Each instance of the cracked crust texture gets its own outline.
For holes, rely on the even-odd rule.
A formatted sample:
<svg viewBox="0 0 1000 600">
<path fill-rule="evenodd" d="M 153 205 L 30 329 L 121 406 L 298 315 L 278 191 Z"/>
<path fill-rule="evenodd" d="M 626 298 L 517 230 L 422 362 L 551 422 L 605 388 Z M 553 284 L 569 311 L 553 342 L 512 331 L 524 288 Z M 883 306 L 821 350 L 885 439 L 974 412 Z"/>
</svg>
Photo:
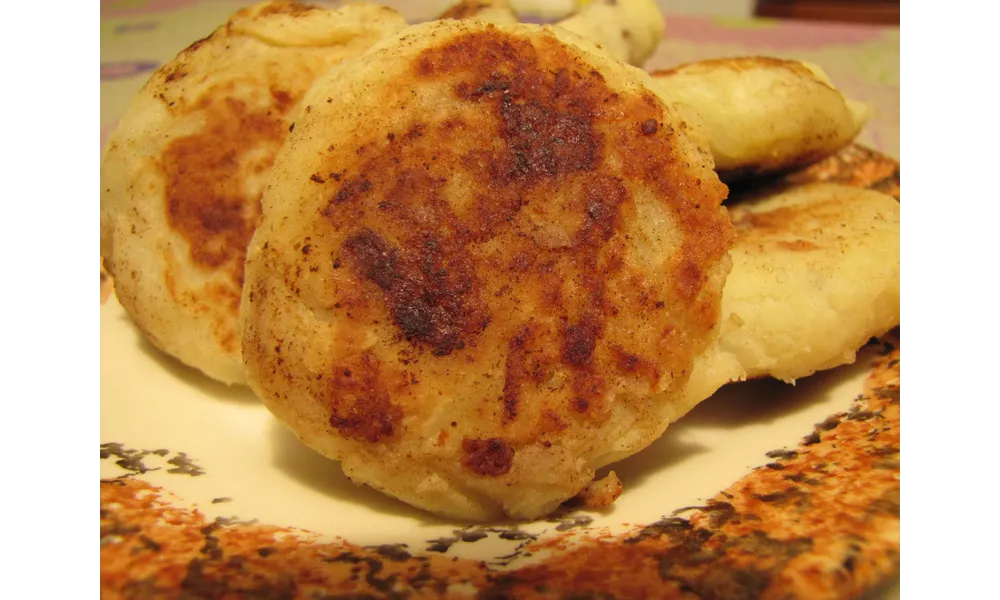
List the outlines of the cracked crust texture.
<svg viewBox="0 0 1000 600">
<path fill-rule="evenodd" d="M 340 461 L 348 476 L 432 512 L 463 519 L 530 518 L 546 514 L 588 485 L 596 469 L 636 452 L 657 438 L 672 419 L 694 358 L 714 341 L 734 230 L 721 203 L 727 191 L 714 173 L 706 143 L 675 109 L 655 97 L 647 74 L 613 59 L 585 40 L 559 29 L 524 25 L 500 27 L 477 22 L 440 21 L 413 27 L 318 81 L 306 98 L 303 116 L 277 160 L 263 204 L 263 219 L 249 249 L 242 312 L 244 355 L 249 383 L 271 411 L 313 449 Z"/>
<path fill-rule="evenodd" d="M 290 2 L 267 2 L 240 11 L 208 37 L 196 42 L 155 72 L 129 106 L 109 144 L 101 166 L 101 253 L 116 282 L 117 297 L 138 327 L 156 347 L 225 383 L 243 383 L 238 316 L 246 248 L 260 214 L 259 202 L 276 152 L 287 136 L 301 98 L 317 75 L 348 57 L 358 55 L 379 40 L 402 29 L 406 24 L 395 10 L 360 3 L 332 11 Z"/>
</svg>

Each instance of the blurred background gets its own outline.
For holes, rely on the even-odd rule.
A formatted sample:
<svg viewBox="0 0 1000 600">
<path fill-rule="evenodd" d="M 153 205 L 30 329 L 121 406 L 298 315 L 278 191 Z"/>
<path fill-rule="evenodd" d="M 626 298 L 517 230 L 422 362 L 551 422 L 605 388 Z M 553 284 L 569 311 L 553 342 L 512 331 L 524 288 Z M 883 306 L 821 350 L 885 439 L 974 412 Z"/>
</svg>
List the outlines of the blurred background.
<svg viewBox="0 0 1000 600">
<path fill-rule="evenodd" d="M 660 0 L 659 4 L 670 14 L 735 17 L 768 17 L 810 20 L 869 23 L 899 26 L 899 0 Z M 561 12 L 569 12 L 576 4 L 585 4 L 590 0 L 519 0 L 512 3 L 522 9 Z M 440 0 L 437 5 L 448 6 L 447 0 Z"/>
<path fill-rule="evenodd" d="M 754 10 L 755 16 L 819 20 L 885 24 L 898 26 L 900 21 L 900 0 L 756 0 Z"/>
</svg>

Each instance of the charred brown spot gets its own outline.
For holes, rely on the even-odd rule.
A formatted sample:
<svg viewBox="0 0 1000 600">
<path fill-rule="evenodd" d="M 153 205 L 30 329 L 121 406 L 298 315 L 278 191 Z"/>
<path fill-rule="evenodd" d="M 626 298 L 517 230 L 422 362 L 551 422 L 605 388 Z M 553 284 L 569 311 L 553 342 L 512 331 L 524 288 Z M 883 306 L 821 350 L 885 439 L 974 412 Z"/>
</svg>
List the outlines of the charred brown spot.
<svg viewBox="0 0 1000 600">
<path fill-rule="evenodd" d="M 164 73 L 163 78 L 165 83 L 171 83 L 178 80 L 182 79 L 187 76 L 187 73 L 183 71 L 180 65 L 174 67 L 169 71 Z"/>
<path fill-rule="evenodd" d="M 511 154 L 500 175 L 504 177 L 519 178 L 553 177 L 562 173 L 593 170 L 597 162 L 597 151 L 601 141 L 598 133 L 592 129 L 592 119 L 589 114 L 564 113 L 557 108 L 534 99 L 519 103 L 510 95 L 504 95 L 499 107 L 503 124 L 502 135 L 509 141 Z"/>
<path fill-rule="evenodd" d="M 371 189 L 372 183 L 366 178 L 361 177 L 352 179 L 346 182 L 338 191 L 331 201 L 324 214 L 328 216 L 332 213 L 332 206 L 336 204 L 340 204 L 357 200 L 360 196 Z M 341 177 L 334 177 L 339 181 Z"/>
<path fill-rule="evenodd" d="M 551 409 L 542 409 L 539 429 L 539 433 L 543 434 L 558 433 L 567 429 L 570 425 L 558 413 Z M 551 446 L 550 443 L 546 448 Z"/>
<path fill-rule="evenodd" d="M 286 113 L 295 103 L 295 97 L 289 92 L 285 90 L 273 88 L 270 91 L 272 99 L 275 105 L 282 114 Z"/>
<path fill-rule="evenodd" d="M 209 35 L 197 40 L 185 49 L 185 52 L 193 52 L 208 42 L 212 37 L 212 35 Z"/>
<path fill-rule="evenodd" d="M 365 352 L 346 368 L 342 365 L 336 367 L 328 380 L 331 408 L 330 425 L 346 438 L 374 443 L 394 435 L 398 424 L 403 416 L 402 410 L 391 401 L 389 390 L 378 359 L 372 352 Z"/>
<path fill-rule="evenodd" d="M 467 258 L 447 250 L 448 242 L 429 237 L 416 248 L 409 248 L 405 251 L 390 244 L 376 232 L 367 229 L 345 240 L 344 250 L 356 272 L 376 285 L 382 291 L 394 323 L 398 326 L 406 339 L 426 344 L 439 356 L 447 355 L 465 346 L 465 339 L 482 330 L 488 322 L 486 315 L 470 295 L 473 285 L 473 272 Z"/>
<path fill-rule="evenodd" d="M 618 370 L 622 373 L 634 373 L 642 376 L 648 380 L 651 384 L 655 383 L 660 378 L 660 372 L 655 361 L 635 355 L 615 345 L 612 349 L 612 355 L 614 356 Z"/>
<path fill-rule="evenodd" d="M 651 135 L 656 133 L 658 128 L 657 123 L 655 119 L 648 119 L 642 123 L 640 127 L 641 130 L 644 135 Z"/>
<path fill-rule="evenodd" d="M 579 323 L 567 325 L 564 329 L 563 338 L 563 349 L 562 354 L 565 361 L 576 366 L 582 366 L 588 362 L 595 349 L 599 330 L 598 323 L 592 318 Z"/>
<path fill-rule="evenodd" d="M 366 230 L 347 239 L 344 247 L 363 277 L 371 281 L 385 291 L 389 291 L 400 277 L 398 270 L 398 252 L 376 233 L 370 230 Z"/>
<path fill-rule="evenodd" d="M 503 403 L 503 423 L 506 424 L 514 420 L 518 414 L 518 406 L 522 388 L 531 385 L 537 385 L 548 379 L 551 374 L 551 368 L 548 359 L 537 345 L 538 340 L 537 329 L 530 326 L 525 326 L 514 336 L 508 342 L 508 352 L 505 365 L 505 375 L 502 399 Z"/>
<path fill-rule="evenodd" d="M 511 469 L 515 450 L 503 438 L 474 439 L 466 438 L 462 440 L 462 449 L 463 455 L 461 461 L 462 465 L 480 475 L 489 476 L 499 476 L 508 473 Z"/>
<path fill-rule="evenodd" d="M 585 206 L 587 219 L 581 233 L 585 241 L 595 245 L 606 241 L 610 239 L 619 226 L 620 205 L 629 199 L 628 193 L 620 179 L 607 177 L 595 177 L 585 191 Z"/>
</svg>

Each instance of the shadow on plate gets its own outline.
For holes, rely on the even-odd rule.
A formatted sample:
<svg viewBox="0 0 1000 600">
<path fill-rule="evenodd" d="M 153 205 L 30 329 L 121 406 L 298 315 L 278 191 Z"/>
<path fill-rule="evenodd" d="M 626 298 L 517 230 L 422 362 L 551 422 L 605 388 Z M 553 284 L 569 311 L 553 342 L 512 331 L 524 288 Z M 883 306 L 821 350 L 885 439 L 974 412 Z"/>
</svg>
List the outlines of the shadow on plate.
<svg viewBox="0 0 1000 600">
<path fill-rule="evenodd" d="M 198 370 L 185 364 L 157 348 L 145 338 L 128 316 L 123 314 L 120 318 L 123 325 L 128 327 L 134 333 L 136 349 L 173 377 L 208 397 L 228 402 L 248 404 L 258 404 L 259 400 L 249 387 L 241 385 L 228 385 L 210 378 Z"/>
<path fill-rule="evenodd" d="M 668 427 L 664 434 L 650 445 L 641 451 L 627 458 L 598 470 L 597 478 L 603 477 L 608 471 L 614 471 L 621 481 L 625 493 L 639 486 L 649 477 L 662 470 L 672 466 L 696 455 L 709 451 L 704 445 L 688 442 L 681 440 L 681 432 L 673 427 Z"/>
<path fill-rule="evenodd" d="M 273 465 L 308 487 L 324 495 L 341 501 L 363 506 L 380 514 L 398 516 L 410 519 L 423 526 L 438 526 L 451 523 L 430 513 L 416 508 L 365 485 L 357 485 L 345 475 L 338 461 L 328 459 L 304 445 L 294 434 L 275 419 L 271 425 L 270 440 L 273 452 Z"/>
<path fill-rule="evenodd" d="M 685 427 L 716 428 L 735 428 L 751 424 L 769 423 L 780 417 L 796 413 L 829 399 L 830 392 L 841 384 L 869 373 L 872 356 L 870 352 L 862 351 L 855 363 L 815 374 L 798 380 L 794 385 L 768 378 L 728 384 L 711 397 L 698 405 L 676 423 Z M 839 411 L 849 409 L 849 401 Z M 808 435 L 810 431 L 803 431 L 802 436 Z M 857 393 L 862 391 L 860 384 Z"/>
<path fill-rule="evenodd" d="M 698 454 L 708 452 L 711 448 L 681 440 L 688 429 L 734 429 L 749 425 L 770 423 L 781 417 L 793 414 L 830 399 L 829 394 L 841 384 L 864 376 L 869 371 L 876 346 L 868 346 L 861 350 L 855 363 L 815 374 L 800 380 L 794 385 L 768 378 L 726 385 L 668 428 L 660 438 L 646 448 L 634 455 L 600 470 L 597 477 L 602 476 L 610 470 L 615 470 L 625 489 L 637 487 L 649 477 Z M 849 410 L 850 400 L 846 398 L 843 406 L 836 410 Z M 796 440 L 776 440 L 779 446 L 783 442 L 795 446 Z M 807 436 L 811 431 L 802 430 L 801 437 Z M 861 392 L 860 381 L 857 392 Z"/>
</svg>

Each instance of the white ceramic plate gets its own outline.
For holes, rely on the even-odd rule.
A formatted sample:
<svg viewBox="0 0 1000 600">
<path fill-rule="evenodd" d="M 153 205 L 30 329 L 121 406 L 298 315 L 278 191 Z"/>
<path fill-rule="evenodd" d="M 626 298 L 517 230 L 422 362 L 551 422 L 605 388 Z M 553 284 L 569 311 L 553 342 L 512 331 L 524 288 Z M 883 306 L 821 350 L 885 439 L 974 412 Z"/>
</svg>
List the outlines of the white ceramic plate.
<svg viewBox="0 0 1000 600">
<path fill-rule="evenodd" d="M 519 566 L 510 556 L 529 537 L 502 533 L 513 530 L 529 533 L 535 542 L 560 535 L 574 524 L 602 534 L 622 533 L 671 515 L 680 508 L 699 505 L 753 469 L 774 461 L 768 451 L 794 447 L 829 415 L 847 412 L 867 377 L 878 345 L 866 347 L 856 364 L 816 375 L 791 386 L 770 380 L 731 384 L 668 429 L 664 436 L 644 451 L 613 466 L 623 483 L 624 493 L 611 508 L 601 512 L 563 512 L 551 520 L 481 529 L 487 536 L 472 543 L 442 543 L 470 524 L 444 521 L 348 480 L 337 465 L 301 445 L 296 438 L 270 415 L 248 388 L 221 385 L 161 353 L 142 337 L 112 295 L 101 308 L 101 478 L 138 477 L 177 496 L 180 504 L 198 509 L 209 519 L 234 517 L 314 532 L 326 537 L 337 537 L 362 546 L 405 544 L 411 553 L 441 552 L 502 565 Z"/>
</svg>

